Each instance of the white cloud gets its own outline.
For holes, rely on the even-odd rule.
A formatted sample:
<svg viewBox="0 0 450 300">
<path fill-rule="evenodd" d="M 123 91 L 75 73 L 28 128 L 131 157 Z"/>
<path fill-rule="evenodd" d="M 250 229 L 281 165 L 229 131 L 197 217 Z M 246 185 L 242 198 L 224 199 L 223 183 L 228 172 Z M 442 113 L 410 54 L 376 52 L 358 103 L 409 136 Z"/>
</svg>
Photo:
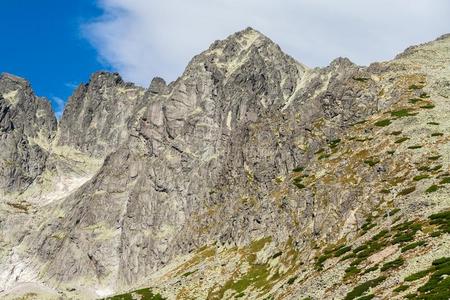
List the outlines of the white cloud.
<svg viewBox="0 0 450 300">
<path fill-rule="evenodd" d="M 59 120 L 61 117 L 64 110 L 65 102 L 63 99 L 53 96 L 55 97 L 51 97 L 51 101 L 53 105 L 52 105 L 55 111 L 56 118 Z"/>
<path fill-rule="evenodd" d="M 102 59 L 122 74 L 123 78 L 147 86 L 153 76 L 161 76 L 169 80 L 173 80 L 182 73 L 183 69 L 191 58 L 205 49 L 216 39 L 221 39 L 234 32 L 251 26 L 265 34 L 276 42 L 289 54 L 298 60 L 310 66 L 324 66 L 337 56 L 346 56 L 356 63 L 364 65 L 374 61 L 390 59 L 409 45 L 431 40 L 449 31 L 450 1 L 446 0 L 339 0 L 163 0 L 99 0 L 99 5 L 105 13 L 102 17 L 83 26 L 83 31 L 86 36 L 97 49 Z"/>
</svg>

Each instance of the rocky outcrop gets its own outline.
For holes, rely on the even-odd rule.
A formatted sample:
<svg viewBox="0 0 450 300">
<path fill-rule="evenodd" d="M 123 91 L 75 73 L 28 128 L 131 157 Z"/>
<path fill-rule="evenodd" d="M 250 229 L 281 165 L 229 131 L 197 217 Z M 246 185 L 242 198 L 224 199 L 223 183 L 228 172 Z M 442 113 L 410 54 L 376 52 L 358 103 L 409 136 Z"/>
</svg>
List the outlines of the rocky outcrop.
<svg viewBox="0 0 450 300">
<path fill-rule="evenodd" d="M 56 132 L 57 122 L 49 102 L 46 100 L 35 96 L 28 82 L 21 78 L 8 74 L 0 74 L 0 81 L 0 192 L 20 192 L 27 188 L 43 171 L 48 154 L 48 146 Z"/>
<path fill-rule="evenodd" d="M 145 278 L 154 276 L 168 294 L 182 292 L 171 280 L 182 280 L 171 271 L 162 277 L 155 277 L 165 267 L 176 266 L 177 258 L 191 255 L 206 245 L 214 245 L 216 252 L 237 247 L 246 253 L 254 251 L 254 243 L 270 236 L 270 249 L 248 257 L 245 266 L 227 256 L 216 256 L 227 269 L 223 274 L 233 274 L 237 265 L 240 272 L 256 261 L 263 263 L 283 244 L 308 266 L 313 264 L 312 257 L 323 244 L 354 239 L 367 214 L 387 201 L 379 193 L 388 176 L 405 176 L 401 163 L 420 159 L 401 147 L 400 161 L 393 161 L 391 156 L 381 157 L 390 142 L 381 136 L 391 136 L 386 127 L 395 120 L 389 111 L 398 109 L 401 118 L 409 98 L 426 99 L 434 90 L 423 90 L 425 86 L 438 87 L 436 95 L 444 94 L 448 72 L 438 66 L 448 58 L 448 39 L 441 39 L 394 61 L 361 68 L 345 58 L 338 58 L 325 68 L 310 69 L 283 53 L 277 45 L 259 32 L 249 28 L 211 45 L 208 50 L 193 58 L 180 78 L 168 85 L 160 78 L 155 78 L 146 90 L 122 81 L 119 75 L 102 72 L 94 74 L 88 84 L 79 87 L 69 101 L 55 135 L 55 126 L 48 129 L 46 156 L 42 163 L 46 168 L 35 176 L 50 177 L 65 173 L 84 175 L 83 181 L 41 205 L 33 206 L 34 219 L 14 237 L 5 231 L 14 226 L 13 218 L 7 218 L 2 229 L 10 244 L 20 244 L 20 249 L 11 249 L 0 257 L 0 266 L 8 270 L 19 256 L 25 259 L 17 280 L 27 274 L 35 274 L 33 280 L 58 289 L 75 288 L 77 297 L 88 290 L 103 295 L 138 284 Z M 282 286 L 271 286 L 280 299 L 298 296 L 316 286 L 312 283 L 286 295 Z M 212 299 L 228 294 L 212 287 L 225 282 L 204 283 L 211 291 L 192 290 Z M 8 116 L 0 119 L 5 129 L 9 127 Z M 328 298 L 329 286 L 317 294 Z M 278 276 L 293 270 L 277 268 Z M 35 181 L 34 189 L 39 189 L 41 183 Z M 12 285 L 10 277 L 4 287 Z M 420 130 L 408 123 L 412 130 Z"/>
<path fill-rule="evenodd" d="M 132 114 L 134 108 L 138 103 L 144 92 L 143 88 L 138 87 L 133 84 L 124 82 L 118 73 L 98 72 L 93 74 L 89 82 L 85 85 L 81 85 L 75 90 L 74 95 L 70 97 L 66 106 L 59 125 L 59 134 L 56 143 L 59 146 L 67 146 L 96 157 L 104 157 L 117 148 L 128 138 L 127 124 Z"/>
</svg>

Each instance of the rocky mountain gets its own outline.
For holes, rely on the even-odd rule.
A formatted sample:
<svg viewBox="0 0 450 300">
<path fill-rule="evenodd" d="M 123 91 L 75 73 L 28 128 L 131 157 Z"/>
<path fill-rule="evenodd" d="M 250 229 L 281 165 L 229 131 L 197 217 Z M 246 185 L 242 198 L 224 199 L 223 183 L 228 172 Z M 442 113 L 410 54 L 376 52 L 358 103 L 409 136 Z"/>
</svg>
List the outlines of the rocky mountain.
<svg viewBox="0 0 450 300">
<path fill-rule="evenodd" d="M 409 48 L 393 60 L 360 67 L 345 58 L 335 59 L 328 67 L 310 69 L 282 52 L 278 45 L 254 29 L 248 28 L 212 45 L 205 51 L 191 60 L 181 77 L 168 85 L 160 78 L 155 78 L 147 90 L 123 81 L 118 74 L 100 72 L 93 75 L 89 83 L 78 88 L 70 99 L 58 125 L 48 102 L 35 96 L 26 81 L 6 74 L 0 78 L 0 124 L 2 152 L 0 156 L 0 295 L 7 299 L 94 299 L 118 294 L 110 299 L 399 299 L 447 299 L 449 287 L 450 240 L 449 157 L 450 36 L 444 36 L 432 42 Z"/>
</svg>

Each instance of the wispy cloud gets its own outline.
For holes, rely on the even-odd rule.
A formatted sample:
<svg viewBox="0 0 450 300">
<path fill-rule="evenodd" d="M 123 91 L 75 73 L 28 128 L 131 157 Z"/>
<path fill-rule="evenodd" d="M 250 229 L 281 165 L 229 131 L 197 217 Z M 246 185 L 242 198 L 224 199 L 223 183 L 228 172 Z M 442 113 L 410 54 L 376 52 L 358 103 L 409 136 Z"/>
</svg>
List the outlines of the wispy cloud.
<svg viewBox="0 0 450 300">
<path fill-rule="evenodd" d="M 361 64 L 368 64 L 373 61 L 389 59 L 409 45 L 431 40 L 450 30 L 448 20 L 450 13 L 450 0 L 365 0 L 214 0 L 166 0 L 162 1 L 150 0 L 99 0 L 99 5 L 105 13 L 102 17 L 83 26 L 83 31 L 85 35 L 97 49 L 102 60 L 107 62 L 127 79 L 146 86 L 153 76 L 162 76 L 171 81 L 179 75 L 192 56 L 207 48 L 211 42 L 248 26 L 254 27 L 274 40 L 288 53 L 300 61 L 311 66 L 324 66 L 337 56 L 346 56 L 355 62 Z"/>
<path fill-rule="evenodd" d="M 64 110 L 65 102 L 63 99 L 53 96 L 55 97 L 51 97 L 51 101 L 53 105 L 54 111 L 55 109 L 55 114 L 58 120 L 60 119 Z"/>
<path fill-rule="evenodd" d="M 76 89 L 78 86 L 79 85 L 73 82 L 66 82 L 64 85 L 68 88 L 72 90 Z"/>
</svg>

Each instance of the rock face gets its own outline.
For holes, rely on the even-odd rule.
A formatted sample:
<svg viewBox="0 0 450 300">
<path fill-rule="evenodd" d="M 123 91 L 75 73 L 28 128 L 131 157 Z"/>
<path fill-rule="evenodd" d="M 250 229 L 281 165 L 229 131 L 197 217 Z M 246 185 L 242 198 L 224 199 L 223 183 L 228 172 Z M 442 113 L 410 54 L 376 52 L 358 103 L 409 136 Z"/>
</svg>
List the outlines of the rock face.
<svg viewBox="0 0 450 300">
<path fill-rule="evenodd" d="M 0 81 L 0 190 L 2 192 L 20 192 L 27 188 L 43 171 L 48 154 L 46 149 L 53 137 L 56 131 L 57 122 L 49 102 L 34 95 L 28 82 L 23 79 L 7 74 L 0 74 Z"/>
<path fill-rule="evenodd" d="M 79 87 L 69 101 L 57 129 L 49 104 L 35 97 L 26 83 L 8 75 L 0 80 L 0 124 L 7 143 L 5 157 L 15 163 L 0 174 L 1 190 L 6 194 L 29 187 L 20 202 L 4 202 L 0 212 L 0 226 L 3 249 L 0 256 L 0 283 L 4 290 L 29 280 L 53 288 L 63 297 L 94 298 L 146 283 L 147 278 L 152 278 L 154 288 L 170 299 L 206 298 L 213 299 L 240 297 L 255 298 L 297 299 L 305 295 L 320 299 L 344 296 L 357 282 L 337 284 L 342 265 L 334 265 L 332 273 L 316 271 L 322 265 L 313 259 L 328 244 L 363 243 L 359 230 L 365 219 L 376 209 L 380 212 L 397 205 L 403 209 L 402 220 L 416 218 L 412 205 L 424 205 L 418 192 L 406 199 L 394 195 L 413 184 L 401 178 L 414 174 L 413 165 L 423 165 L 423 157 L 411 150 L 423 148 L 430 152 L 444 150 L 444 139 L 410 148 L 399 148 L 393 159 L 391 146 L 402 144 L 391 139 L 403 133 L 414 143 L 422 133 L 421 124 L 446 117 L 445 98 L 449 96 L 449 37 L 407 51 L 392 61 L 361 68 L 345 58 L 338 58 L 325 68 L 310 69 L 283 53 L 275 43 L 255 30 L 248 28 L 212 45 L 208 50 L 193 58 L 180 78 L 168 85 L 160 78 L 155 78 L 147 90 L 122 81 L 119 75 L 102 72 L 94 74 L 88 84 Z M 448 201 L 439 201 L 446 193 L 444 185 L 427 204 L 432 212 L 448 207 Z M 393 247 L 369 261 L 383 261 L 398 252 L 400 248 Z M 448 159 L 442 163 L 438 176 L 445 177 Z M 68 174 L 67 183 L 58 189 L 56 182 Z M 250 283 L 246 288 L 233 285 L 241 279 Z M 16 228 L 18 219 L 26 220 L 27 228 Z M 430 253 L 439 253 L 447 243 L 430 249 Z M 19 139 L 26 139 L 27 143 L 20 143 L 22 151 L 16 151 Z M 442 109 L 434 114 L 434 105 L 442 105 Z M 19 99 L 15 90 L 26 91 Z M 28 98 L 28 105 L 17 105 Z M 23 116 L 35 116 L 32 122 Z M 446 123 L 438 129 L 448 130 Z M 293 285 L 300 276 L 303 281 Z"/>
<path fill-rule="evenodd" d="M 76 90 L 74 94 L 69 100 L 60 122 L 60 130 L 58 138 L 56 142 L 57 146 L 68 146 L 88 154 L 95 156 L 104 157 L 115 149 L 128 138 L 127 124 L 134 109 L 145 90 L 130 83 L 125 83 L 117 73 L 112 74 L 103 71 L 93 74 L 88 84 L 79 86 Z"/>
</svg>

